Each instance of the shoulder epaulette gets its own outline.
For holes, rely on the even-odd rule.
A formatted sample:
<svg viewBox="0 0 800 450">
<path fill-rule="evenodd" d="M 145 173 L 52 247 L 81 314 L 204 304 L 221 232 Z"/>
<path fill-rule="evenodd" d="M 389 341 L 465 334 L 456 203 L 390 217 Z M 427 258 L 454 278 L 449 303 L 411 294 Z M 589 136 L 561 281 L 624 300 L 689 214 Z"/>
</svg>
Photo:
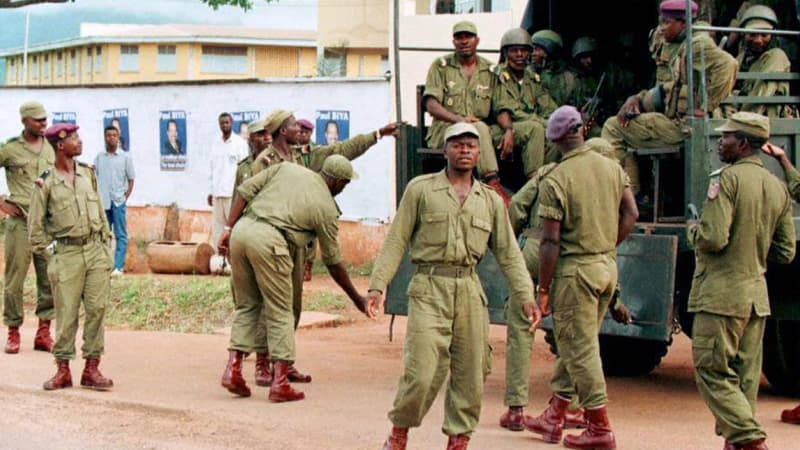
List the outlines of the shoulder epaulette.
<svg viewBox="0 0 800 450">
<path fill-rule="evenodd" d="M 240 165 L 246 163 L 250 158 L 250 156 L 246 156 L 246 157 L 240 160 L 237 164 L 238 165 Z"/>
<path fill-rule="evenodd" d="M 447 65 L 447 61 L 445 57 L 440 57 L 439 61 L 441 66 L 444 67 L 448 66 Z"/>
<path fill-rule="evenodd" d="M 725 166 L 714 171 L 709 174 L 709 177 L 716 177 L 720 176 L 723 171 L 728 167 L 726 166 Z"/>
<path fill-rule="evenodd" d="M 82 167 L 89 169 L 94 172 L 95 168 L 93 165 L 79 161 L 78 160 L 77 164 Z"/>
<path fill-rule="evenodd" d="M 550 174 L 557 166 L 557 163 L 553 162 L 540 167 L 537 171 L 537 175 L 540 179 L 540 180 L 544 178 Z"/>
<path fill-rule="evenodd" d="M 18 141 L 20 138 L 20 136 L 13 136 L 4 141 L 4 144 L 6 144 Z"/>
</svg>

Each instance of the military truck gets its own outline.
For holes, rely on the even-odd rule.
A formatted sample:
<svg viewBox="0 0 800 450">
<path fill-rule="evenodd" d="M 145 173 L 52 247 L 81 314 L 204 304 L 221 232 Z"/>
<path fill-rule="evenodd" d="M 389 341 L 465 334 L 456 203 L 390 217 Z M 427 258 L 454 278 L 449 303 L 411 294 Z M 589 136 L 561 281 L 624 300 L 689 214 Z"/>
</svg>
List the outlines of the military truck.
<svg viewBox="0 0 800 450">
<path fill-rule="evenodd" d="M 667 352 L 674 334 L 684 332 L 691 337 L 692 315 L 687 312 L 688 296 L 693 276 L 695 257 L 686 240 L 687 221 L 692 219 L 691 204 L 700 210 L 706 196 L 710 172 L 722 166 L 715 152 L 719 133 L 714 131 L 724 120 L 690 117 L 686 121 L 690 134 L 680 147 L 654 149 L 630 149 L 637 152 L 645 185 L 649 186 L 653 208 L 642 215 L 633 234 L 618 249 L 618 264 L 622 298 L 636 319 L 632 325 L 623 326 L 606 317 L 601 330 L 600 343 L 604 369 L 607 374 L 627 376 L 646 374 L 655 369 Z M 531 33 L 546 28 L 557 30 L 567 43 L 582 35 L 596 36 L 609 56 L 620 50 L 614 47 L 622 33 L 634 33 L 636 46 L 627 57 L 634 70 L 646 77 L 654 72 L 653 62 L 647 49 L 648 33 L 658 25 L 658 0 L 643 1 L 629 0 L 606 2 L 529 0 L 520 25 Z M 800 394 L 800 262 L 799 258 L 789 265 L 769 265 L 767 275 L 772 314 L 767 322 L 764 343 L 764 372 L 774 391 L 790 395 Z M 445 166 L 441 149 L 425 149 L 426 118 L 422 96 L 422 86 L 418 86 L 415 100 L 417 107 L 416 123 L 404 128 L 397 142 L 396 160 L 398 201 L 408 181 L 416 175 L 440 170 Z M 489 299 L 490 321 L 503 324 L 503 306 L 507 296 L 507 287 L 493 256 L 489 253 L 480 264 L 478 272 Z M 692 26 L 687 34 L 702 32 L 722 34 L 744 30 L 719 26 L 729 24 L 743 2 L 700 1 L 700 17 L 717 26 Z M 775 32 L 789 51 L 790 61 L 797 62 L 799 1 L 769 1 L 780 16 L 781 29 Z M 795 118 L 771 119 L 772 143 L 785 147 L 796 165 L 800 166 L 800 120 Z M 392 315 L 407 313 L 406 287 L 414 269 L 406 257 L 388 290 L 385 312 Z M 784 97 L 729 97 L 725 104 L 750 103 L 800 105 L 800 96 Z M 759 74 L 739 72 L 738 79 L 789 80 L 795 93 L 800 76 L 794 67 L 792 73 Z M 501 166 L 501 175 L 513 189 L 521 180 L 509 167 Z M 780 166 L 770 156 L 762 155 L 767 168 L 780 178 L 784 178 Z M 402 68 L 404 51 L 421 52 L 420 48 L 395 47 L 395 59 Z M 690 77 L 688 90 L 703 89 L 703 77 Z M 800 207 L 795 203 L 795 227 L 800 233 Z M 450 49 L 432 48 L 430 60 Z M 497 58 L 497 49 L 483 52 L 483 57 Z M 543 324 L 553 351 L 553 346 L 547 319 Z M 636 92 L 617 92 L 622 99 Z M 483 43 L 482 47 L 497 47 L 495 43 Z M 402 95 L 397 91 L 398 112 Z M 457 16 L 452 22 L 469 17 Z"/>
</svg>

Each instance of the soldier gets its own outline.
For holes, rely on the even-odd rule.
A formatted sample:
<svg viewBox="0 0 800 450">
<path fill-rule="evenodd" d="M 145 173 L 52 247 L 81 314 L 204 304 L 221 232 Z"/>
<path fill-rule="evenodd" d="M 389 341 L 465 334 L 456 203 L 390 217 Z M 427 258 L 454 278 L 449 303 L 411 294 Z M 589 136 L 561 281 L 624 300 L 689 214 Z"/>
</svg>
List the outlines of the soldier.
<svg viewBox="0 0 800 450">
<path fill-rule="evenodd" d="M 8 329 L 8 336 L 4 352 L 12 354 L 19 353 L 20 341 L 19 328 L 22 324 L 24 315 L 23 300 L 23 284 L 32 260 L 36 274 L 37 293 L 36 314 L 39 319 L 38 327 L 34 342 L 34 349 L 48 352 L 52 350 L 53 343 L 50 333 L 50 325 L 54 315 L 53 297 L 47 275 L 47 263 L 46 258 L 31 251 L 26 220 L 34 181 L 41 173 L 53 166 L 55 158 L 53 149 L 43 136 L 47 123 L 47 115 L 43 106 L 37 102 L 27 102 L 20 106 L 21 120 L 24 128 L 20 136 L 12 138 L 0 147 L 0 167 L 5 168 L 7 185 L 10 192 L 10 198 L 0 199 L 0 209 L 6 214 L 4 243 L 5 267 L 4 279 L 5 283 L 3 320 Z"/>
<path fill-rule="evenodd" d="M 426 139 L 430 148 L 442 148 L 445 142 L 444 135 L 447 128 L 454 123 L 466 122 L 472 123 L 481 135 L 481 145 L 480 158 L 477 168 L 479 176 L 500 195 L 507 207 L 510 201 L 499 180 L 497 157 L 493 148 L 491 131 L 487 123 L 491 113 L 492 95 L 496 79 L 492 63 L 477 54 L 476 50 L 480 40 L 474 22 L 462 21 L 455 24 L 452 30 L 455 53 L 435 59 L 428 70 L 423 97 L 426 111 L 433 117 Z"/>
<path fill-rule="evenodd" d="M 420 176 L 410 182 L 404 194 L 380 254 L 376 260 L 369 287 L 369 304 L 379 308 L 388 284 L 393 277 L 407 247 L 417 270 L 408 287 L 409 313 L 404 352 L 404 370 L 392 410 L 388 415 L 394 427 L 382 448 L 394 450 L 406 448 L 408 428 L 419 426 L 449 372 L 450 378 L 447 388 L 443 432 L 448 435 L 448 450 L 465 449 L 479 418 L 484 380 L 489 371 L 491 359 L 488 343 L 488 318 L 487 301 L 474 268 L 490 247 L 507 281 L 514 304 L 521 305 L 532 330 L 537 326 L 540 316 L 532 297 L 533 288 L 514 238 L 502 200 L 487 186 L 472 178 L 472 172 L 478 161 L 480 132 L 471 124 L 460 122 L 447 127 L 444 134 L 447 168 L 439 173 Z"/>
<path fill-rule="evenodd" d="M 574 74 L 576 81 L 576 87 L 572 98 L 567 103 L 580 109 L 583 115 L 587 113 L 586 108 L 597 91 L 602 74 L 601 63 L 597 57 L 598 43 L 593 37 L 583 36 L 576 39 L 573 44 L 571 53 L 573 65 L 569 70 Z M 596 137 L 600 135 L 600 130 L 596 123 L 597 113 L 592 117 L 583 117 L 589 132 L 588 136 Z M 597 114 L 603 106 L 603 101 L 598 98 Z M 599 123 L 602 123 L 603 116 L 601 114 Z"/>
<path fill-rule="evenodd" d="M 686 85 L 686 65 L 687 53 L 685 13 L 686 2 L 682 0 L 665 0 L 660 5 L 663 37 L 668 43 L 683 42 L 674 57 L 677 63 L 672 66 L 671 81 L 657 84 L 654 88 L 629 97 L 616 116 L 608 119 L 603 126 L 602 136 L 614 146 L 617 157 L 630 178 L 633 191 L 639 193 L 639 170 L 635 155 L 627 149 L 668 147 L 680 145 L 684 138 L 684 119 L 691 114 L 700 118 L 714 110 L 731 91 L 735 78 L 737 66 L 736 60 L 719 48 L 708 35 L 700 34 L 692 38 L 692 62 L 695 71 L 704 70 L 707 90 L 707 103 L 703 105 L 701 96 L 695 94 L 695 111 L 687 111 L 688 89 Z M 696 16 L 697 5 L 692 1 L 692 17 Z"/>
<path fill-rule="evenodd" d="M 721 161 L 729 165 L 713 173 L 699 222 L 691 224 L 687 230 L 687 242 L 695 249 L 696 267 L 689 298 L 689 312 L 694 313 L 692 350 L 696 382 L 701 395 L 716 419 L 716 433 L 726 438 L 725 449 L 767 450 L 766 434 L 754 416 L 762 362 L 762 343 L 766 317 L 770 312 L 765 274 L 767 259 L 783 264 L 791 262 L 795 254 L 795 233 L 792 217 L 792 202 L 786 187 L 763 166 L 757 150 L 769 139 L 770 131 L 769 119 L 761 115 L 739 111 L 730 117 L 722 127 L 715 130 L 723 133 L 718 142 L 718 155 Z"/>
<path fill-rule="evenodd" d="M 262 310 L 266 309 L 268 351 L 273 365 L 273 376 L 268 400 L 279 403 L 304 399 L 304 393 L 294 390 L 289 383 L 289 371 L 295 358 L 293 303 L 292 299 L 294 266 L 298 261 L 302 264 L 306 244 L 315 236 L 319 238 L 323 259 L 331 276 L 350 298 L 359 310 L 374 319 L 374 311 L 366 309 L 366 300 L 358 294 L 344 268 L 338 242 L 338 219 L 340 214 L 334 199 L 350 181 L 358 177 L 349 161 L 341 155 L 333 155 L 325 161 L 319 174 L 295 164 L 277 164 L 248 179 L 239 187 L 229 220 L 219 244 L 220 253 L 227 254 L 229 247 L 236 301 L 229 351 L 229 358 L 222 380 L 223 387 L 240 396 L 250 397 L 250 390 L 241 374 L 243 353 L 255 347 Z M 298 127 L 290 115 L 291 125 L 281 125 L 279 139 L 294 142 Z"/>
<path fill-rule="evenodd" d="M 529 33 L 521 28 L 513 28 L 504 34 L 501 41 L 502 58 L 506 61 L 496 67 L 497 79 L 493 94 L 492 105 L 493 113 L 497 120 L 497 124 L 490 127 L 494 146 L 500 150 L 500 159 L 506 159 L 516 147 L 521 150 L 524 174 L 529 178 L 533 176 L 538 168 L 545 163 L 545 150 L 544 126 L 546 119 L 557 107 L 541 83 L 540 76 L 527 67 L 532 47 Z"/>
<path fill-rule="evenodd" d="M 546 442 L 556 443 L 561 440 L 568 405 L 576 394 L 588 422 L 588 429 L 581 434 L 566 436 L 564 446 L 569 448 L 602 450 L 615 448 L 615 439 L 609 423 L 606 408 L 607 397 L 599 350 L 599 327 L 613 296 L 617 280 L 616 246 L 631 233 L 638 215 L 635 200 L 622 170 L 614 161 L 593 151 L 585 144 L 581 115 L 574 107 L 562 106 L 548 120 L 547 138 L 553 141 L 562 154 L 562 160 L 540 184 L 538 214 L 542 222 L 539 264 L 538 302 L 543 314 L 548 314 L 549 295 L 553 296 L 553 332 L 559 353 L 551 383 L 553 394 L 548 407 L 539 417 L 524 421 L 528 430 L 541 435 Z"/>
<path fill-rule="evenodd" d="M 110 232 L 99 196 L 96 177 L 92 168 L 73 159 L 82 153 L 82 142 L 77 133 L 78 126 L 63 122 L 46 129 L 45 136 L 55 150 L 55 167 L 41 174 L 32 195 L 28 220 L 29 236 L 33 252 L 43 257 L 49 254 L 48 273 L 55 297 L 56 339 L 53 352 L 58 369 L 56 374 L 43 384 L 45 391 L 72 387 L 69 359 L 75 359 L 75 344 L 81 303 L 84 310 L 84 318 L 82 355 L 86 361 L 80 382 L 81 386 L 97 390 L 106 390 L 113 387 L 113 381 L 103 376 L 98 368 L 104 349 L 104 312 L 110 296 L 110 276 L 113 260 L 109 244 Z"/>
<path fill-rule="evenodd" d="M 573 97 L 577 84 L 574 74 L 568 68 L 562 57 L 563 47 L 563 41 L 559 34 L 552 30 L 545 29 L 535 32 L 531 39 L 533 48 L 532 53 L 532 67 L 535 73 L 540 74 L 543 85 L 558 106 L 568 104 Z"/>
<path fill-rule="evenodd" d="M 789 159 L 784 149 L 773 144 L 769 143 L 765 143 L 761 151 L 775 158 L 780 164 L 783 169 L 789 191 L 791 196 L 795 201 L 800 202 L 800 171 L 797 170 Z"/>
</svg>

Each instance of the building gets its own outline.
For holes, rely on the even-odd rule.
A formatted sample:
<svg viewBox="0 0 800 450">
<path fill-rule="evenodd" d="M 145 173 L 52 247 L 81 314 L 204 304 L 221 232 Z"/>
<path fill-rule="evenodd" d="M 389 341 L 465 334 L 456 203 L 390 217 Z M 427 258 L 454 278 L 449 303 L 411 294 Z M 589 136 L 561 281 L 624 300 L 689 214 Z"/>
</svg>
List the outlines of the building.
<svg viewBox="0 0 800 450">
<path fill-rule="evenodd" d="M 318 48 L 320 59 L 320 75 L 356 77 L 369 76 L 382 76 L 389 71 L 388 49 L 389 47 L 390 1 L 359 0 L 344 2 L 337 0 L 318 0 Z"/>
</svg>

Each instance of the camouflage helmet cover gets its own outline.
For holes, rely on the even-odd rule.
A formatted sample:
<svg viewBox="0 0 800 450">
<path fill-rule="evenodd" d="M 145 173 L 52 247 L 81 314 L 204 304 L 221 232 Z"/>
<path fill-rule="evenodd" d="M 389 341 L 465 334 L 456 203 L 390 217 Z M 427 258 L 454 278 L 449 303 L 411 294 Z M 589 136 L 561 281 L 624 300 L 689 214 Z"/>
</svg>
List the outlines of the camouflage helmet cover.
<svg viewBox="0 0 800 450">
<path fill-rule="evenodd" d="M 598 47 L 597 41 L 591 37 L 584 36 L 575 40 L 572 47 L 571 55 L 573 59 L 576 58 L 582 54 L 589 53 L 596 51 Z"/>
<path fill-rule="evenodd" d="M 542 48 L 550 55 L 552 55 L 563 49 L 563 41 L 560 35 L 553 30 L 543 29 L 534 33 L 531 39 L 531 43 Z"/>
</svg>

